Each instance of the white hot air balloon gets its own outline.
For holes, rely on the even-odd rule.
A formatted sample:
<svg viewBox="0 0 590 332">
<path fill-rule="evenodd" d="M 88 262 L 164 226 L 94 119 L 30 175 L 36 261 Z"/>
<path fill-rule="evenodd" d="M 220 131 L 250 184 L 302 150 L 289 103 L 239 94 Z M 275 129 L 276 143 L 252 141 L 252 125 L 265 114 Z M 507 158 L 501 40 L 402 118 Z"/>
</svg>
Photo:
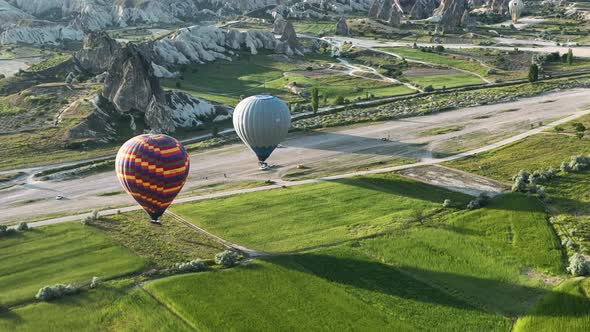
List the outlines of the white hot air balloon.
<svg viewBox="0 0 590 332">
<path fill-rule="evenodd" d="M 241 101 L 236 107 L 233 114 L 233 122 L 236 132 L 241 139 L 257 156 L 260 164 L 261 169 L 268 169 L 266 161 L 275 149 L 286 137 L 291 124 L 291 114 L 288 107 L 285 102 L 276 97 L 268 95 L 255 95 L 247 98 Z"/>
<path fill-rule="evenodd" d="M 524 8 L 524 4 L 522 0 L 511 0 L 509 3 L 509 10 L 512 20 L 513 23 L 517 23 L 522 13 Z"/>
</svg>

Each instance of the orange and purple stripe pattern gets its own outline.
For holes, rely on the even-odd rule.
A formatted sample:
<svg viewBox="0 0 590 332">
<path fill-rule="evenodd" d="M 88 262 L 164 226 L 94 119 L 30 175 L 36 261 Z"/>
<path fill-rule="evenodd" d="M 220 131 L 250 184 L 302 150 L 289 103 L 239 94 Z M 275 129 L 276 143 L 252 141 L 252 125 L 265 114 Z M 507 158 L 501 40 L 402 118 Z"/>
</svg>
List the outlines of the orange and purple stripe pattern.
<svg viewBox="0 0 590 332">
<path fill-rule="evenodd" d="M 172 203 L 185 184 L 190 168 L 190 161 L 187 153 L 182 144 L 172 137 L 160 134 L 156 135 L 147 134 L 135 137 L 126 142 L 119 150 L 116 160 L 116 172 L 119 179 L 126 192 L 134 198 L 153 220 L 157 220 Z"/>
</svg>

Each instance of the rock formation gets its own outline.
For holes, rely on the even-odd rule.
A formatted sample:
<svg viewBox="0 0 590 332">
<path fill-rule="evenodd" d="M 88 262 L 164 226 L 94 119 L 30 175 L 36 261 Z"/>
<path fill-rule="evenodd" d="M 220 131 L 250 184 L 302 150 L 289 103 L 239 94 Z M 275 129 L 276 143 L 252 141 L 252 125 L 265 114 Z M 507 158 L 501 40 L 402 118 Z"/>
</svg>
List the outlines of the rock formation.
<svg viewBox="0 0 590 332">
<path fill-rule="evenodd" d="M 492 0 L 488 3 L 490 4 L 490 8 L 492 11 L 502 15 L 508 10 L 508 4 L 509 0 Z"/>
<path fill-rule="evenodd" d="M 115 55 L 121 46 L 104 31 L 92 32 L 84 36 L 83 49 L 76 53 L 75 57 L 80 67 L 84 70 L 95 75 L 101 74 L 108 70 Z"/>
<path fill-rule="evenodd" d="M 231 111 L 224 106 L 217 106 L 179 91 L 164 91 L 161 87 L 160 82 L 154 71 L 154 67 L 144 49 L 133 44 L 127 44 L 119 49 L 114 57 L 105 80 L 105 85 L 101 95 L 103 108 L 112 108 L 119 114 L 128 115 L 134 118 L 141 118 L 150 129 L 166 132 L 173 132 L 178 128 L 190 128 L 198 126 L 204 123 L 222 120 L 231 116 Z"/>
<path fill-rule="evenodd" d="M 440 6 L 435 10 L 434 15 L 439 17 L 438 25 L 438 29 L 444 31 L 455 31 L 459 29 L 461 25 L 461 20 L 463 16 L 464 12 L 466 8 L 466 0 L 442 0 Z"/>
<path fill-rule="evenodd" d="M 273 26 L 273 33 L 279 35 L 281 35 L 283 32 L 287 23 L 287 22 L 282 15 L 278 14 L 275 15 L 275 20 Z"/>
<path fill-rule="evenodd" d="M 159 81 L 153 74 L 153 68 L 137 46 L 133 44 L 127 44 L 119 50 L 115 56 L 109 69 L 102 95 L 107 100 L 111 102 L 120 113 L 144 113 L 146 122 L 150 127 L 161 129 L 167 131 L 172 131 L 174 126 L 171 120 L 163 115 L 164 93 Z"/>
<path fill-rule="evenodd" d="M 257 54 L 259 49 L 264 49 L 286 54 L 291 55 L 300 52 L 304 49 L 294 50 L 285 42 L 276 39 L 273 33 L 266 31 L 252 30 L 248 31 L 228 30 L 223 29 L 213 26 L 195 26 L 180 29 L 175 33 L 167 37 L 153 43 L 152 47 L 153 51 L 153 59 L 157 64 L 162 66 L 193 63 L 203 63 L 220 59 L 229 60 L 231 55 L 237 50 L 247 49 L 253 54 Z M 289 31 L 287 35 L 292 34 Z"/>
<path fill-rule="evenodd" d="M 417 0 L 411 10 L 410 15 L 412 19 L 425 19 L 432 16 L 436 8 L 438 8 L 440 4 L 440 0 Z"/>
<path fill-rule="evenodd" d="M 336 32 L 335 30 L 336 35 L 345 36 L 349 36 L 350 34 L 350 29 L 346 20 L 343 16 L 337 23 L 336 26 Z"/>
<path fill-rule="evenodd" d="M 281 53 L 290 55 L 294 54 L 303 55 L 303 48 L 301 44 L 298 39 L 296 32 L 292 23 L 288 21 L 280 38 L 282 44 L 278 44 L 275 50 L 277 53 Z"/>
<path fill-rule="evenodd" d="M 369 17 L 384 21 L 393 26 L 399 26 L 401 23 L 401 18 L 403 11 L 399 4 L 396 0 L 375 0 L 369 11 Z"/>
<path fill-rule="evenodd" d="M 475 28 L 477 24 L 476 18 L 471 15 L 468 9 L 466 9 L 463 14 L 461 20 L 461 26 L 465 28 L 467 30 L 471 30 Z"/>
</svg>

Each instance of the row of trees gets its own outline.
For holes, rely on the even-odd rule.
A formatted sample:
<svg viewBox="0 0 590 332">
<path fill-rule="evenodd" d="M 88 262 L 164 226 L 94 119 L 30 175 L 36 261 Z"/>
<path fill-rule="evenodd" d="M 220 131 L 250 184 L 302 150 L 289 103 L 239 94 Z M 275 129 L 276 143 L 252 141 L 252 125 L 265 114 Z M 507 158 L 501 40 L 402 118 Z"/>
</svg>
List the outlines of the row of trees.
<svg viewBox="0 0 590 332">
<path fill-rule="evenodd" d="M 568 52 L 560 56 L 559 52 L 552 53 L 544 59 L 550 62 L 555 62 L 561 60 L 571 66 L 574 62 L 574 57 L 572 49 L 569 49 Z M 535 82 L 539 80 L 540 73 L 541 69 L 540 70 L 540 65 L 536 63 L 532 63 L 529 68 L 528 78 L 529 82 Z"/>
</svg>

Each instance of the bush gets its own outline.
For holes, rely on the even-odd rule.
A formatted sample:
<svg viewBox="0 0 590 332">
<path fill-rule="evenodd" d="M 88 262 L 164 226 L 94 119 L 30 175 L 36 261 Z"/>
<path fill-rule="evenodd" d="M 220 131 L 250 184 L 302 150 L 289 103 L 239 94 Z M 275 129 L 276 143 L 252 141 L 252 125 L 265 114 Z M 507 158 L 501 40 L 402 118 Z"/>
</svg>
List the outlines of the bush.
<svg viewBox="0 0 590 332">
<path fill-rule="evenodd" d="M 27 223 L 26 222 L 22 222 L 18 224 L 16 228 L 17 231 L 25 231 L 29 230 L 29 227 Z"/>
<path fill-rule="evenodd" d="M 585 276 L 590 274 L 590 263 L 582 255 L 578 253 L 574 253 L 569 259 L 569 265 L 566 270 L 572 274 L 572 275 L 577 276 Z"/>
<path fill-rule="evenodd" d="M 469 202 L 467 206 L 467 209 L 472 210 L 478 209 L 488 204 L 491 199 L 487 194 L 483 193 L 481 193 L 477 198 Z"/>
<path fill-rule="evenodd" d="M 7 228 L 9 227 L 5 225 L 0 225 L 0 236 L 8 234 L 15 232 L 15 229 L 11 228 Z"/>
<path fill-rule="evenodd" d="M 424 92 L 433 92 L 434 90 L 433 86 L 431 85 L 429 85 L 424 88 Z"/>
<path fill-rule="evenodd" d="M 219 253 L 215 255 L 215 263 L 219 265 L 221 265 L 225 267 L 230 267 L 235 265 L 239 260 L 239 254 L 232 250 L 226 250 L 226 251 Z"/>
<path fill-rule="evenodd" d="M 101 218 L 99 214 L 98 210 L 93 210 L 90 216 L 88 216 L 81 221 L 82 225 L 91 225 L 93 224 Z"/>
<path fill-rule="evenodd" d="M 101 279 L 97 277 L 93 277 L 91 280 L 89 287 L 92 289 L 94 289 L 98 287 L 102 281 Z"/>
<path fill-rule="evenodd" d="M 175 268 L 179 271 L 185 273 L 194 272 L 198 272 L 203 271 L 206 269 L 206 265 L 202 260 L 198 259 L 183 263 L 176 263 Z"/>
<path fill-rule="evenodd" d="M 42 301 L 48 301 L 60 298 L 66 295 L 74 293 L 77 289 L 71 285 L 59 284 L 51 286 L 46 286 L 40 289 L 36 294 L 35 298 Z"/>
<path fill-rule="evenodd" d="M 334 104 L 336 105 L 340 105 L 344 104 L 345 100 L 343 96 L 338 96 L 335 100 Z"/>
</svg>

